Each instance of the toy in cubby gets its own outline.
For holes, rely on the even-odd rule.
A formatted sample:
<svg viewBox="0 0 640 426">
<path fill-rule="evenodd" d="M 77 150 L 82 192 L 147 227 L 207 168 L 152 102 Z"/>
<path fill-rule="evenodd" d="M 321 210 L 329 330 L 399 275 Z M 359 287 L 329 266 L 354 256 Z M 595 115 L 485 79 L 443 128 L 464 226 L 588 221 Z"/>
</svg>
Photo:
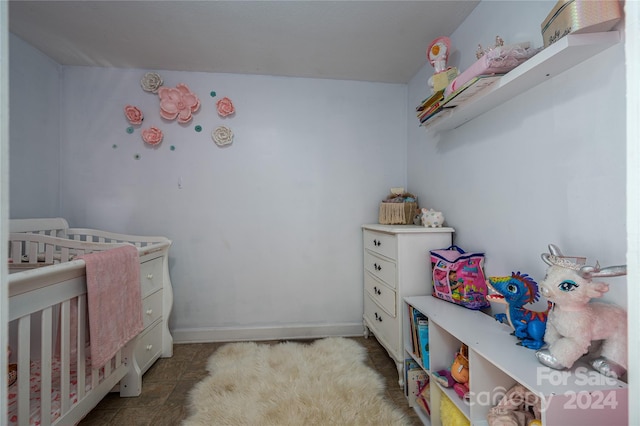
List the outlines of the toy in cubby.
<svg viewBox="0 0 640 426">
<path fill-rule="evenodd" d="M 469 373 L 468 348 L 465 344 L 461 344 L 459 351 L 456 353 L 450 369 L 444 369 L 432 373 L 434 379 L 444 387 L 453 388 L 456 393 L 460 398 L 469 399 Z"/>
<path fill-rule="evenodd" d="M 491 408 L 487 416 L 487 421 L 490 426 L 541 426 L 541 401 L 540 397 L 531 392 L 519 383 L 517 383 L 509 389 L 496 406 Z"/>
<path fill-rule="evenodd" d="M 440 419 L 443 426 L 469 426 L 470 422 L 464 415 L 448 397 L 442 392 L 440 402 Z"/>
</svg>

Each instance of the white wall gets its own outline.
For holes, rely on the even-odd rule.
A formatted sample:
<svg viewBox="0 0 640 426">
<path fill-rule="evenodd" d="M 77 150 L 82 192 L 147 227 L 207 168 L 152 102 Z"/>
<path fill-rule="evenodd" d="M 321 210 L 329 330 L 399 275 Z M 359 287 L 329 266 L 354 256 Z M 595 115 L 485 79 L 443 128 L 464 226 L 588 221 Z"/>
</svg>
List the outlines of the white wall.
<svg viewBox="0 0 640 426">
<path fill-rule="evenodd" d="M 237 75 L 159 71 L 166 87 L 185 82 L 200 98 L 202 106 L 192 122 L 185 126 L 160 119 L 158 97 L 142 90 L 139 82 L 146 70 L 63 67 L 61 147 L 61 214 L 74 226 L 86 226 L 130 233 L 166 235 L 173 240 L 170 264 L 175 301 L 171 324 L 177 340 L 263 338 L 349 333 L 358 335 L 362 330 L 362 262 L 361 223 L 377 221 L 377 205 L 392 186 L 405 184 L 406 85 Z M 123 109 L 126 104 L 137 105 L 146 116 L 142 127 L 157 125 L 166 136 L 158 149 L 143 145 L 139 128 L 129 135 Z M 236 135 L 232 146 L 220 149 L 212 141 L 209 133 L 218 125 L 228 125 Z M 221 119 L 215 111 L 215 101 L 224 95 L 232 99 L 237 110 L 235 116 Z M 195 124 L 204 127 L 201 133 L 195 132 Z"/>
<path fill-rule="evenodd" d="M 587 256 L 589 262 L 599 261 L 602 266 L 626 263 L 625 86 L 624 47 L 621 43 L 536 87 L 448 133 L 435 135 L 420 127 L 414 114 L 408 114 L 408 185 L 427 206 L 443 211 L 449 225 L 456 229 L 455 242 L 466 250 L 485 250 L 487 275 L 508 275 L 513 271 L 527 272 L 539 281 L 547 268 L 540 258 L 550 242 L 559 245 L 566 254 Z M 475 51 L 478 44 L 490 45 L 498 34 L 508 43 L 529 41 L 536 47 L 543 45 L 539 26 L 555 2 L 502 2 L 486 1 L 481 3 L 451 38 L 458 66 L 463 70 L 475 61 Z M 409 108 L 413 108 L 429 94 L 425 83 L 434 70 L 427 64 L 409 83 Z M 626 278 L 620 277 L 607 280 L 612 285 L 607 299 L 626 306 Z M 503 16 L 518 16 L 506 21 Z"/>
<path fill-rule="evenodd" d="M 9 149 L 11 158 L 10 173 L 10 217 L 51 217 L 59 214 L 59 169 L 60 73 L 60 66 L 48 57 L 18 37 L 11 34 L 9 38 L 10 59 L 9 63 L 10 81 L 9 93 L 10 121 L 10 139 Z"/>
</svg>

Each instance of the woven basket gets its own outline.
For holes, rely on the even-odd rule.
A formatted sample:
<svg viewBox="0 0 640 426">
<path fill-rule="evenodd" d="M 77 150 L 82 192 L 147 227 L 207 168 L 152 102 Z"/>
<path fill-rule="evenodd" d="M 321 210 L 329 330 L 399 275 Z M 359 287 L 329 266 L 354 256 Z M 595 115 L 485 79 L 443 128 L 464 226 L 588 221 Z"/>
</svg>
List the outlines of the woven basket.
<svg viewBox="0 0 640 426">
<path fill-rule="evenodd" d="M 404 225 L 409 224 L 413 224 L 413 219 L 419 204 L 413 202 L 395 203 L 389 203 L 381 202 L 379 210 L 379 224 L 399 224 Z"/>
</svg>

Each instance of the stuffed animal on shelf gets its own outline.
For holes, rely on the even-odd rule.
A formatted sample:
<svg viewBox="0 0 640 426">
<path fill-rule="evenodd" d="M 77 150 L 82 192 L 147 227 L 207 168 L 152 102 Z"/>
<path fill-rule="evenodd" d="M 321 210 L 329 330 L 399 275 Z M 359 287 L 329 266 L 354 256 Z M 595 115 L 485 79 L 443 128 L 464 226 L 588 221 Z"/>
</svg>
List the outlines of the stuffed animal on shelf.
<svg viewBox="0 0 640 426">
<path fill-rule="evenodd" d="M 444 387 L 451 388 L 451 386 L 460 398 L 469 399 L 469 373 L 468 352 L 468 348 L 466 345 L 462 344 L 459 351 L 456 354 L 450 370 L 441 370 L 432 373 L 432 375 L 436 381 Z"/>
<path fill-rule="evenodd" d="M 617 379 L 624 375 L 627 369 L 627 316 L 625 310 L 613 304 L 589 301 L 593 298 L 598 298 L 608 291 L 609 285 L 603 282 L 594 282 L 593 278 L 621 276 L 626 274 L 626 265 L 602 268 L 597 264 L 593 266 L 581 265 L 562 255 L 560 249 L 554 245 L 549 245 L 549 253 L 542 254 L 543 261 L 549 265 L 546 276 L 540 284 L 542 295 L 554 304 L 548 316 L 545 338 L 548 347 L 537 351 L 535 356 L 542 364 L 555 369 L 571 368 L 576 360 L 588 352 L 593 341 L 603 341 L 598 357 L 590 361 L 592 367 L 603 375 Z"/>
<path fill-rule="evenodd" d="M 527 274 L 512 272 L 511 276 L 499 277 L 490 277 L 487 281 L 488 288 L 493 292 L 485 297 L 491 302 L 507 305 L 506 313 L 499 313 L 494 316 L 500 322 L 511 326 L 514 330 L 513 334 L 520 340 L 517 344 L 536 350 L 545 345 L 544 337 L 548 312 L 552 304 L 548 302 L 547 310 L 542 312 L 526 309 L 525 305 L 536 302 L 539 298 L 538 284 Z"/>
</svg>

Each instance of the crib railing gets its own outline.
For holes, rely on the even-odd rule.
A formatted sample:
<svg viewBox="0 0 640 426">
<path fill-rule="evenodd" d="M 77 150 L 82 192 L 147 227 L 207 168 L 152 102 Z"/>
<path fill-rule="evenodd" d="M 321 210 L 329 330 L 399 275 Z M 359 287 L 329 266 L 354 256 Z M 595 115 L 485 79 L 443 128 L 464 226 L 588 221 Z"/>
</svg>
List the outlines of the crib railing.
<svg viewBox="0 0 640 426">
<path fill-rule="evenodd" d="M 88 356 L 87 346 L 88 338 L 86 281 L 84 275 L 84 261 L 78 260 L 17 273 L 10 276 L 9 295 L 9 340 L 12 350 L 12 362 L 17 363 L 17 410 L 10 410 L 16 417 L 8 419 L 10 424 L 29 425 L 32 414 L 40 417 L 42 425 L 57 424 L 62 425 L 73 424 L 81 419 L 97 403 L 89 396 L 100 387 L 103 393 L 114 387 L 127 373 L 126 361 L 132 355 L 120 352 L 101 369 L 92 368 L 86 360 Z M 24 275 L 30 275 L 26 281 L 39 281 L 40 276 L 49 283 L 38 286 L 23 286 Z M 40 411 L 35 410 L 36 402 L 31 400 L 31 392 L 39 386 L 40 390 Z M 40 376 L 31 384 L 31 369 L 39 364 Z M 52 416 L 52 406 L 59 403 L 59 412 Z M 72 397 L 72 390 L 75 386 L 75 397 Z M 60 365 L 57 372 L 55 365 Z"/>
<path fill-rule="evenodd" d="M 100 399 L 128 373 L 127 361 L 133 358 L 132 348 L 126 347 L 117 353 L 105 366 L 98 369 L 92 368 L 89 360 L 86 272 L 85 262 L 77 257 L 88 253 L 124 246 L 124 242 L 109 244 L 70 240 L 39 233 L 11 233 L 9 240 L 9 253 L 10 271 L 15 272 L 9 275 L 9 342 L 12 350 L 11 363 L 17 363 L 17 389 L 15 401 L 18 407 L 9 407 L 14 416 L 9 418 L 9 425 L 30 425 L 32 415 L 39 417 L 42 425 L 61 425 L 74 424 L 90 411 Z M 31 400 L 31 393 L 39 387 L 40 391 L 40 409 L 36 410 L 37 403 Z M 40 376 L 32 380 L 32 369 L 40 368 Z"/>
<path fill-rule="evenodd" d="M 135 245 L 137 247 L 145 247 L 159 243 L 165 243 L 169 240 L 165 237 L 139 236 L 122 234 L 99 230 L 82 228 L 70 228 L 66 230 L 66 237 L 73 240 L 78 241 L 97 243 L 127 243 Z"/>
<path fill-rule="evenodd" d="M 11 268 L 19 265 L 42 266 L 50 264 L 67 262 L 72 260 L 78 256 L 97 251 L 102 251 L 121 246 L 125 244 L 121 242 L 109 244 L 99 244 L 92 242 L 77 241 L 54 237 L 42 234 L 28 233 L 11 233 L 9 239 L 9 260 Z"/>
</svg>

